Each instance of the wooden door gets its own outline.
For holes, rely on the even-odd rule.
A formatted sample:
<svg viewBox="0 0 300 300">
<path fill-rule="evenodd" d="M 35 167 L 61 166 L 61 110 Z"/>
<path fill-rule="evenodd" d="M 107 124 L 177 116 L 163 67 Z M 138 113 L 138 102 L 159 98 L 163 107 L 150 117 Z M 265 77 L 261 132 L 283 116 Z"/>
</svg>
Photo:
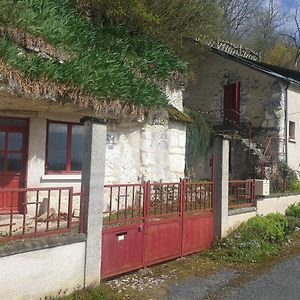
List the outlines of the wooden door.
<svg viewBox="0 0 300 300">
<path fill-rule="evenodd" d="M 12 189 L 25 187 L 26 185 L 28 138 L 28 121 L 24 119 L 4 118 L 0 117 L 0 189 Z M 24 194 L 8 192 L 0 192 L 0 213 L 6 213 L 10 212 L 19 213 L 23 213 L 23 207 L 22 203 L 24 198 Z"/>
<path fill-rule="evenodd" d="M 239 125 L 240 119 L 240 114 L 239 116 L 240 108 L 240 83 L 237 81 L 236 83 L 228 85 L 224 87 L 224 107 L 223 105 L 224 113 L 224 117 L 223 121 L 225 125 L 227 125 L 231 127 L 235 127 Z"/>
</svg>

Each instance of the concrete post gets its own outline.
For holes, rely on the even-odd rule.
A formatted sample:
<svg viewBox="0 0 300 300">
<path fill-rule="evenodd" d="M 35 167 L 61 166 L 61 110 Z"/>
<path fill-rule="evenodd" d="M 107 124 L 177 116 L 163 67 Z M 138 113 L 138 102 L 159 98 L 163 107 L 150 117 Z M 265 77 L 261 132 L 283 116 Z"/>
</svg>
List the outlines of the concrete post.
<svg viewBox="0 0 300 300">
<path fill-rule="evenodd" d="M 105 177 L 105 157 L 106 141 L 107 127 L 106 122 L 92 118 L 85 117 L 81 121 L 84 125 L 84 151 L 83 160 L 82 183 L 82 190 L 85 194 L 84 209 L 82 210 L 84 213 L 84 219 L 83 230 L 87 237 L 85 259 L 85 287 L 95 284 L 99 284 L 100 280 L 101 254 L 103 211 L 104 179 Z"/>
<path fill-rule="evenodd" d="M 222 136 L 215 137 L 213 150 L 215 159 L 215 183 L 214 206 L 214 238 L 217 239 L 223 237 L 227 229 L 228 223 L 228 195 L 229 173 L 229 141 Z"/>
</svg>

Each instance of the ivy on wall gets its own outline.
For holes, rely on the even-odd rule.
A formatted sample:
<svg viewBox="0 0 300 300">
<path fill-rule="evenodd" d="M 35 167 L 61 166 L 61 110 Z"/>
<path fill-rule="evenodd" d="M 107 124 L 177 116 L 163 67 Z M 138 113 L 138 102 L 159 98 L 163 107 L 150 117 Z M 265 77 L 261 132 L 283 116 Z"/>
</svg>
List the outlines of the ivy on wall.
<svg viewBox="0 0 300 300">
<path fill-rule="evenodd" d="M 187 123 L 187 135 L 186 158 L 186 162 L 187 166 L 192 166 L 194 162 L 198 160 L 199 157 L 207 152 L 212 143 L 213 135 L 214 131 L 208 122 L 205 118 L 203 114 L 195 110 L 190 109 L 186 109 L 186 113 L 190 116 L 194 123 Z"/>
</svg>

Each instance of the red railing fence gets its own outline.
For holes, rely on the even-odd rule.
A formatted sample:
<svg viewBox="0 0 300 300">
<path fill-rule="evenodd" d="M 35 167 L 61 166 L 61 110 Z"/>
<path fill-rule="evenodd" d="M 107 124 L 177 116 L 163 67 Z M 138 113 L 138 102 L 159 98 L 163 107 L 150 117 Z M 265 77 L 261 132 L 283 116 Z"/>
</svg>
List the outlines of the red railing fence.
<svg viewBox="0 0 300 300">
<path fill-rule="evenodd" d="M 82 193 L 74 193 L 73 187 L 52 187 L 50 188 L 28 188 L 6 189 L 0 189 L 0 201 L 2 208 L 0 212 L 0 240 L 11 240 L 21 238 L 26 238 L 59 234 L 75 231 L 80 231 L 81 226 L 80 211 L 80 204 L 82 200 Z M 19 203 L 18 208 L 14 203 Z"/>
<path fill-rule="evenodd" d="M 251 206 L 255 206 L 255 180 L 230 180 L 229 182 L 228 199 L 228 204 L 229 208 L 235 208 Z"/>
</svg>

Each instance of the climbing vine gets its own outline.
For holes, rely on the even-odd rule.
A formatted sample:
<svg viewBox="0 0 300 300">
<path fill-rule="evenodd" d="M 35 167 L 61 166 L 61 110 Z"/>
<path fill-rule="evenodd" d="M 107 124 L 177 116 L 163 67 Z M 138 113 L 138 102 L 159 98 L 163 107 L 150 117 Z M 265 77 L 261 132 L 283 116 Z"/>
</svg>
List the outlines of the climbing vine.
<svg viewBox="0 0 300 300">
<path fill-rule="evenodd" d="M 211 145 L 212 141 L 213 134 L 213 130 L 212 128 L 206 119 L 203 114 L 195 110 L 187 109 L 186 112 L 192 119 L 194 123 L 189 123 L 187 126 L 187 146 L 186 150 L 187 164 L 188 166 L 192 165 L 194 161 L 202 155 L 206 153 Z"/>
</svg>

